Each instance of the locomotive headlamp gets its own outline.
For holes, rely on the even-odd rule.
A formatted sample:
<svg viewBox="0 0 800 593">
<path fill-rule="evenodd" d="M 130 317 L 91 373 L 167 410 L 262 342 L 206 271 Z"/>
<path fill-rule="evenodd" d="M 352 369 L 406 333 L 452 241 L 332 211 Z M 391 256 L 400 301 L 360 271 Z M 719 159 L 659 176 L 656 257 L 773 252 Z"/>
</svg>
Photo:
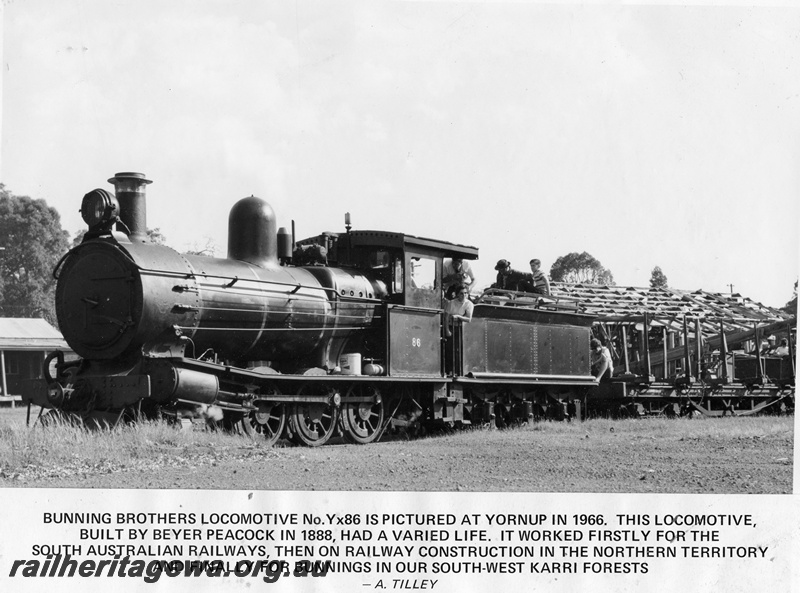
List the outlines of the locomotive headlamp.
<svg viewBox="0 0 800 593">
<path fill-rule="evenodd" d="M 91 230 L 105 223 L 109 223 L 116 220 L 119 212 L 119 205 L 115 196 L 108 192 L 102 189 L 95 189 L 84 196 L 81 207 L 81 214 L 84 221 Z"/>
</svg>

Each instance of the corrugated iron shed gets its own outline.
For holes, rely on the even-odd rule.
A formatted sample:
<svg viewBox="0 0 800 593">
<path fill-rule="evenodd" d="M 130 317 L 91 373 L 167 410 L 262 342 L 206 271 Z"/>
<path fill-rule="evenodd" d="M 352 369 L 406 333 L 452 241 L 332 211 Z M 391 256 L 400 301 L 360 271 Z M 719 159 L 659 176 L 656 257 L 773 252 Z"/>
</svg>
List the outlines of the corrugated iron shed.
<svg viewBox="0 0 800 593">
<path fill-rule="evenodd" d="M 69 350 L 68 346 L 60 332 L 43 319 L 25 318 L 0 318 L 0 350 L 18 350 L 33 351 L 42 350 L 49 351 L 58 349 Z"/>
</svg>

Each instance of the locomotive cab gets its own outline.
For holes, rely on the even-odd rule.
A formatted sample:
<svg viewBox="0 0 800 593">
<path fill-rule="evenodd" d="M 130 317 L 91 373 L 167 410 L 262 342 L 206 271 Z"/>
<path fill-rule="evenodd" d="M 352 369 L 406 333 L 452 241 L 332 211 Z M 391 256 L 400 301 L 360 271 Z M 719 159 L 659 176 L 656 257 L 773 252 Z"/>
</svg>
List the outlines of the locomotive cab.
<svg viewBox="0 0 800 593">
<path fill-rule="evenodd" d="M 457 257 L 469 260 L 478 259 L 478 248 L 394 232 L 364 230 L 348 232 L 342 235 L 325 234 L 298 243 L 298 245 L 327 242 L 331 263 L 343 267 L 354 267 L 384 282 L 388 288 L 388 301 L 393 304 L 424 309 L 442 309 L 442 266 L 444 258 Z"/>
<path fill-rule="evenodd" d="M 387 375 L 397 377 L 442 377 L 446 375 L 442 347 L 444 327 L 442 283 L 444 258 L 457 257 L 474 260 L 478 255 L 478 248 L 393 232 L 361 230 L 339 235 L 327 233 L 298 242 L 302 247 L 314 244 L 325 247 L 329 257 L 329 264 L 338 266 L 344 269 L 351 268 L 386 285 L 383 313 L 383 344 L 377 349 L 360 348 L 386 365 Z"/>
</svg>

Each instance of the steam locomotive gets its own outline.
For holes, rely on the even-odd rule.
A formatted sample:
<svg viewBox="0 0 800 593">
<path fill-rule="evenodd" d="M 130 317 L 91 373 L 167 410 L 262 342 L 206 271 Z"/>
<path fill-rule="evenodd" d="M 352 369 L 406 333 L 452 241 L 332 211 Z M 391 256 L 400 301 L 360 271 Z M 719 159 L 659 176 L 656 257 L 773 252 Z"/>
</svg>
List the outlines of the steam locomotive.
<svg viewBox="0 0 800 593">
<path fill-rule="evenodd" d="M 56 269 L 56 308 L 60 329 L 79 360 L 68 360 L 58 351 L 45 360 L 45 385 L 31 394 L 28 401 L 94 422 L 115 423 L 126 417 L 168 415 L 177 418 L 197 417 L 198 412 L 222 412 L 219 420 L 225 427 L 260 433 L 269 443 L 283 437 L 308 446 L 322 445 L 336 434 L 356 443 L 374 442 L 389 428 L 412 429 L 423 424 L 458 425 L 493 423 L 502 426 L 536 417 L 581 417 L 588 392 L 597 383 L 590 372 L 589 344 L 594 317 L 552 302 L 512 300 L 501 294 L 476 303 L 471 323 L 455 322 L 449 331 L 442 307 L 442 267 L 444 258 L 478 259 L 478 248 L 394 232 L 352 230 L 347 218 L 345 232 L 323 234 L 300 241 L 276 224 L 274 212 L 265 201 L 251 196 L 236 203 L 229 212 L 227 258 L 183 254 L 147 239 L 146 187 L 150 182 L 143 174 L 126 172 L 109 179 L 115 191 L 96 189 L 84 195 L 80 211 L 88 229 L 81 243 L 63 256 Z"/>
<path fill-rule="evenodd" d="M 276 223 L 274 211 L 265 201 L 252 196 L 238 201 L 229 212 L 227 258 L 183 254 L 147 239 L 145 188 L 150 182 L 143 174 L 127 172 L 109 179 L 115 191 L 96 189 L 84 195 L 80 210 L 88 228 L 81 243 L 63 256 L 56 268 L 56 314 L 65 339 L 79 358 L 73 361 L 56 351 L 44 361 L 44 381 L 32 382 L 22 399 L 87 423 L 114 424 L 128 418 L 163 416 L 183 420 L 205 416 L 228 429 L 261 434 L 270 444 L 281 438 L 316 447 L 339 435 L 356 444 L 377 441 L 388 429 L 413 431 L 430 426 L 509 425 L 539 418 L 580 419 L 588 414 L 678 414 L 735 415 L 794 410 L 794 345 L 788 358 L 749 356 L 728 350 L 727 343 L 760 336 L 759 331 L 787 326 L 791 338 L 794 319 L 740 333 L 706 336 L 697 318 L 693 334 L 684 315 L 682 330 L 672 334 L 676 319 L 657 320 L 641 314 L 619 318 L 590 316 L 576 300 L 497 290 L 486 290 L 475 302 L 471 323 L 447 317 L 443 309 L 443 263 L 446 258 L 478 259 L 478 248 L 394 232 L 352 230 L 347 214 L 344 233 L 327 232 L 300 241 Z M 592 336 L 601 337 L 618 353 L 619 371 L 611 381 L 598 383 L 592 375 L 589 345 Z"/>
</svg>

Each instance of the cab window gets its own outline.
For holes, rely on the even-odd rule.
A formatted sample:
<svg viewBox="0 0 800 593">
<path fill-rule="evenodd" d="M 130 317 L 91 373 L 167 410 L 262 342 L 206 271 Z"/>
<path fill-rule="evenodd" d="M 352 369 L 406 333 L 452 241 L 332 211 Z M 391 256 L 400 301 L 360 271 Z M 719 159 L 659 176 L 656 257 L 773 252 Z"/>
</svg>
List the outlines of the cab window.
<svg viewBox="0 0 800 593">
<path fill-rule="evenodd" d="M 372 270 L 380 270 L 389 268 L 391 261 L 391 256 L 389 252 L 385 250 L 380 250 L 369 253 L 369 265 Z"/>
<path fill-rule="evenodd" d="M 412 286 L 418 289 L 433 290 L 436 286 L 436 269 L 435 260 L 427 258 L 417 257 L 410 257 L 410 264 L 411 272 L 410 274 Z"/>
<path fill-rule="evenodd" d="M 402 294 L 404 290 L 404 284 L 403 263 L 401 258 L 397 258 L 395 261 L 394 272 L 392 280 L 392 291 L 397 294 Z"/>
<path fill-rule="evenodd" d="M 428 308 L 441 308 L 441 303 L 439 272 L 440 261 L 435 257 L 413 254 L 407 254 L 406 263 L 406 304 L 410 306 Z"/>
</svg>

